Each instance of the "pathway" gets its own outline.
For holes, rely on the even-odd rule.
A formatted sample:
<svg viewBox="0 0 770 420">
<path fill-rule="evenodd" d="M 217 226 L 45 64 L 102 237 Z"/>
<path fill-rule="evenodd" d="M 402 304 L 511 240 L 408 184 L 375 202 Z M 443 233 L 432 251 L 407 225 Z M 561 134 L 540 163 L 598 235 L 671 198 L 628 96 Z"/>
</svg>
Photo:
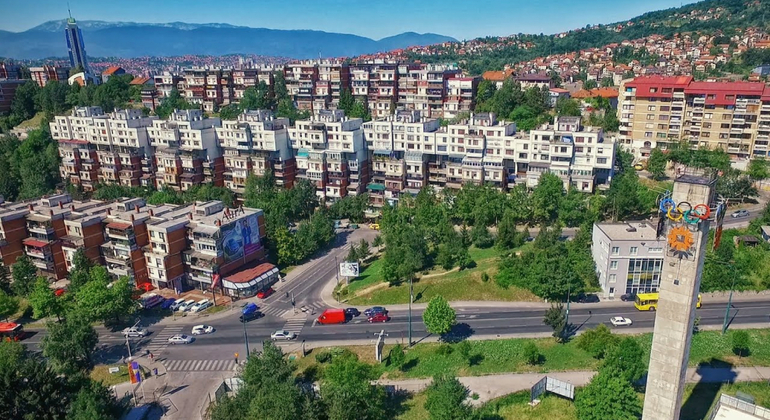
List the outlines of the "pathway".
<svg viewBox="0 0 770 420">
<path fill-rule="evenodd" d="M 533 373 L 513 374 L 501 374 L 458 378 L 472 393 L 477 393 L 480 397 L 473 404 L 485 402 L 512 393 L 530 389 L 533 385 L 546 376 L 566 381 L 576 386 L 585 386 L 597 372 L 589 371 L 570 371 L 567 372 Z M 687 383 L 699 383 L 748 382 L 767 381 L 770 376 L 770 367 L 749 367 L 717 368 L 705 367 L 703 368 L 688 368 L 686 378 Z M 418 392 L 423 390 L 431 383 L 432 379 L 406 379 L 404 380 L 382 380 L 376 381 L 377 384 L 394 387 L 399 390 L 411 392 Z"/>
</svg>

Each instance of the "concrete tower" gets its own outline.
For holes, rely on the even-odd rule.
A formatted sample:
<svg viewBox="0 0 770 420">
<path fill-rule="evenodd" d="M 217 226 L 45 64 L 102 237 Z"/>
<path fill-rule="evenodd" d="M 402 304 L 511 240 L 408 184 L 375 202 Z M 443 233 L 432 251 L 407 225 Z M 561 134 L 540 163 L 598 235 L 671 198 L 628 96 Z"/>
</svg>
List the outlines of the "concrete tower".
<svg viewBox="0 0 770 420">
<path fill-rule="evenodd" d="M 693 327 L 710 222 L 718 217 L 714 202 L 714 178 L 688 174 L 676 178 L 671 197 L 661 201 L 661 219 L 658 230 L 659 235 L 665 235 L 667 244 L 660 284 L 660 297 L 658 301 L 642 420 L 678 420 L 679 416 L 691 343 Z"/>
</svg>

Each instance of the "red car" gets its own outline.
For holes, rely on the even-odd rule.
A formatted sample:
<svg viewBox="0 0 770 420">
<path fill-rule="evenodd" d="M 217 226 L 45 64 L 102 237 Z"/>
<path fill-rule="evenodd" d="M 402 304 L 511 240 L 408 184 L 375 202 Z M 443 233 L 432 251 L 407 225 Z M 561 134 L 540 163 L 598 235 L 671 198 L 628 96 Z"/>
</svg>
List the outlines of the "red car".
<svg viewBox="0 0 770 420">
<path fill-rule="evenodd" d="M 258 292 L 256 296 L 260 299 L 264 299 L 268 297 L 274 293 L 274 289 L 270 288 Z"/>
<path fill-rule="evenodd" d="M 54 295 L 58 297 L 64 295 L 66 293 L 66 289 L 62 288 L 58 288 L 60 289 L 56 289 L 54 293 L 56 294 Z"/>
<path fill-rule="evenodd" d="M 374 314 L 368 318 L 369 323 L 378 322 L 386 322 L 390 320 L 390 318 L 387 314 L 383 313 L 376 313 Z"/>
</svg>

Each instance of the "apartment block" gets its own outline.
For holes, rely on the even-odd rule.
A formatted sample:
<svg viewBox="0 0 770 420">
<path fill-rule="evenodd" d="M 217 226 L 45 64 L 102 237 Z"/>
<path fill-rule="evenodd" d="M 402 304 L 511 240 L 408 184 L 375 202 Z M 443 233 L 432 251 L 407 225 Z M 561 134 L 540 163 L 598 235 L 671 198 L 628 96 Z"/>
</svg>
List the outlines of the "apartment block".
<svg viewBox="0 0 770 420">
<path fill-rule="evenodd" d="M 596 267 L 597 274 L 604 298 L 616 298 L 623 294 L 654 292 L 659 290 L 666 240 L 657 237 L 656 226 L 646 220 L 641 222 L 613 223 L 597 223 L 593 225 L 592 242 L 592 254 Z"/>
<path fill-rule="evenodd" d="M 289 119 L 283 118 L 278 118 L 270 111 L 263 110 L 253 111 L 247 110 L 238 116 L 238 120 L 230 121 L 223 121 L 222 126 L 216 128 L 217 140 L 224 154 L 224 186 L 235 192 L 238 196 L 242 196 L 245 191 L 246 180 L 249 173 L 262 177 L 268 169 L 273 172 L 277 184 L 286 188 L 291 188 L 294 184 L 296 173 L 296 163 L 288 136 Z"/>
<path fill-rule="evenodd" d="M 24 249 L 23 240 L 27 238 L 28 234 L 26 228 L 26 217 L 29 213 L 28 206 L 24 203 L 7 203 L 3 201 L 0 205 L 0 260 L 4 266 L 9 266 L 16 262 L 17 258 L 24 255 Z"/>
<path fill-rule="evenodd" d="M 0 79 L 13 80 L 17 80 L 22 79 L 21 74 L 21 68 L 19 65 L 8 62 L 0 62 Z"/>
<path fill-rule="evenodd" d="M 363 135 L 362 118 L 347 118 L 342 110 L 320 110 L 315 112 L 310 120 L 296 121 L 295 126 L 288 129 L 289 139 L 294 150 L 297 168 L 297 178 L 307 179 L 315 184 L 318 197 L 330 203 L 349 194 L 354 195 L 363 192 L 369 175 L 364 172 L 368 167 L 368 158 Z"/>
<path fill-rule="evenodd" d="M 301 62 L 286 65 L 283 71 L 288 93 L 294 97 L 295 106 L 300 110 L 305 110 L 312 111 L 314 102 L 315 88 L 319 78 L 319 67 L 316 63 L 310 62 Z"/>
<path fill-rule="evenodd" d="M 412 63 L 398 64 L 398 105 L 400 109 L 420 111 L 421 115 L 428 118 L 438 118 L 444 116 L 444 101 L 447 95 L 448 79 L 459 76 L 461 72 L 456 66 Z"/>
<path fill-rule="evenodd" d="M 37 83 L 40 87 L 44 87 L 49 81 L 57 81 L 61 83 L 67 83 L 69 77 L 70 67 L 58 67 L 46 65 L 45 66 L 35 67 L 30 67 L 30 71 L 31 79 Z"/>
<path fill-rule="evenodd" d="M 27 82 L 25 80 L 11 79 L 5 79 L 0 76 L 0 114 L 6 113 L 10 111 L 12 102 L 16 92 L 17 88 Z"/>
<path fill-rule="evenodd" d="M 176 89 L 182 94 L 185 87 L 183 83 L 184 79 L 182 76 L 168 72 L 164 72 L 163 74 L 154 76 L 154 85 L 160 97 L 163 98 L 169 96 L 172 90 Z"/>
<path fill-rule="evenodd" d="M 170 115 L 168 120 L 153 120 L 151 126 L 147 128 L 150 144 L 154 150 L 156 172 L 152 180 L 157 187 L 168 186 L 175 189 L 184 191 L 195 185 L 209 183 L 218 186 L 224 186 L 224 160 L 216 136 L 216 129 L 221 126 L 221 120 L 217 118 L 205 118 L 201 110 L 176 110 Z"/>
<path fill-rule="evenodd" d="M 318 66 L 318 81 L 316 82 L 314 98 L 313 109 L 336 109 L 338 106 L 341 92 L 350 88 L 350 70 L 348 64 L 344 62 L 336 62 L 324 60 L 320 62 Z"/>
<path fill-rule="evenodd" d="M 701 148 L 722 149 L 735 160 L 768 157 L 770 137 L 770 91 L 763 82 L 696 82 L 690 76 L 668 77 L 651 76 L 624 81 L 620 89 L 618 113 L 621 124 L 618 141 L 631 148 L 632 152 L 639 157 L 648 157 L 652 148 L 659 147 L 663 149 L 682 140 L 687 141 L 693 149 Z"/>
<path fill-rule="evenodd" d="M 447 92 L 446 99 L 443 103 L 443 118 L 451 119 L 462 113 L 470 113 L 475 107 L 475 100 L 478 84 L 481 80 L 480 77 L 458 77 L 447 80 Z"/>
</svg>

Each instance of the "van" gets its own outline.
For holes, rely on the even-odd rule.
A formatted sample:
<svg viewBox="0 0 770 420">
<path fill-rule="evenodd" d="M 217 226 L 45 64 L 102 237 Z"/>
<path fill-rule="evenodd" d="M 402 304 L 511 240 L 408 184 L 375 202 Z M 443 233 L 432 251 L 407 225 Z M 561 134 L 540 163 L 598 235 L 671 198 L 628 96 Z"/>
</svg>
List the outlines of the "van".
<svg viewBox="0 0 770 420">
<path fill-rule="evenodd" d="M 187 311 L 188 310 L 196 303 L 196 301 L 192 299 L 191 299 L 182 303 L 177 309 L 178 311 L 183 312 Z"/>
<path fill-rule="evenodd" d="M 163 303 L 164 299 L 162 296 L 154 293 L 152 293 L 142 297 L 140 303 L 143 309 L 151 309 Z"/>
<path fill-rule="evenodd" d="M 183 298 L 179 298 L 174 301 L 169 308 L 170 310 L 175 311 L 185 302 L 185 299 Z"/>
<path fill-rule="evenodd" d="M 341 324 L 346 322 L 346 315 L 344 309 L 326 309 L 316 321 L 320 324 Z"/>
</svg>

